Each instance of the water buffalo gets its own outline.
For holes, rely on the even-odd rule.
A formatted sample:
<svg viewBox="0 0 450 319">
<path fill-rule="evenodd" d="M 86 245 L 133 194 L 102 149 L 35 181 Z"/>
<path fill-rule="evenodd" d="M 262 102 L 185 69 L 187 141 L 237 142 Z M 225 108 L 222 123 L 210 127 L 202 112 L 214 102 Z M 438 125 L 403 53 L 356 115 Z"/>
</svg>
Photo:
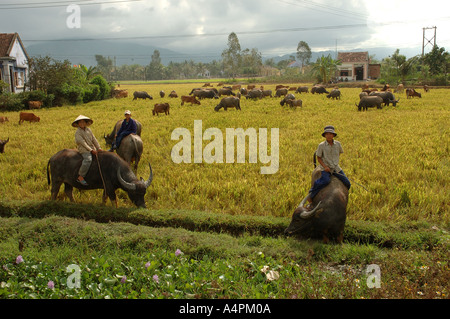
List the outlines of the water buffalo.
<svg viewBox="0 0 450 319">
<path fill-rule="evenodd" d="M 341 93 L 339 89 L 334 89 L 325 97 L 333 99 L 340 99 L 341 95 Z"/>
<path fill-rule="evenodd" d="M 295 95 L 291 93 L 289 94 L 288 94 L 280 101 L 280 105 L 283 106 L 284 106 L 285 103 L 289 100 L 295 100 Z"/>
<path fill-rule="evenodd" d="M 252 89 L 247 91 L 246 99 L 262 99 L 263 95 L 263 91 L 259 89 Z"/>
<path fill-rule="evenodd" d="M 227 110 L 227 108 L 231 108 L 232 107 L 236 108 L 236 110 L 241 110 L 240 103 L 240 99 L 236 97 L 232 96 L 227 97 L 223 98 L 222 99 L 218 105 L 214 108 L 215 111 L 219 111 L 223 107 L 226 112 Z"/>
<path fill-rule="evenodd" d="M 48 162 L 47 167 L 47 176 L 48 184 L 51 185 L 51 199 L 56 200 L 61 184 L 65 183 L 65 195 L 72 201 L 74 201 L 72 192 L 74 187 L 84 190 L 97 189 L 104 189 L 103 198 L 105 204 L 108 196 L 111 201 L 117 208 L 117 203 L 115 191 L 120 188 L 127 192 L 130 199 L 136 206 L 146 208 L 144 196 L 153 179 L 152 169 L 150 163 L 150 177 L 145 182 L 142 178 L 139 181 L 128 164 L 116 154 L 109 152 L 98 152 L 97 156 L 93 156 L 93 160 L 85 179 L 88 185 L 84 186 L 77 182 L 78 171 L 82 161 L 82 156 L 76 149 L 64 149 L 53 155 Z"/>
<path fill-rule="evenodd" d="M 305 93 L 309 93 L 308 87 L 306 86 L 301 86 L 300 88 L 299 86 L 295 92 L 298 93 L 303 93 L 301 92 Z"/>
<path fill-rule="evenodd" d="M 317 194 L 313 199 L 312 205 L 313 209 L 308 211 L 304 206 L 308 196 L 303 200 L 293 213 L 291 223 L 285 231 L 285 235 L 295 235 L 301 238 L 322 238 L 326 244 L 329 240 L 335 240 L 341 244 L 343 239 L 343 234 L 346 218 L 346 209 L 348 201 L 348 188 L 336 177 L 332 175 L 330 183 L 322 189 Z M 320 178 L 321 174 L 320 168 L 316 167 L 312 174 L 312 186 L 316 179 Z"/>
<path fill-rule="evenodd" d="M 134 98 L 132 99 L 135 100 L 139 98 L 144 99 L 144 100 L 148 98 L 148 99 L 152 100 L 153 99 L 152 96 L 150 96 L 147 92 L 143 91 L 135 91 L 133 94 Z"/>
<path fill-rule="evenodd" d="M 329 93 L 324 86 L 315 86 L 311 89 L 311 93 L 313 94 L 318 93 L 316 94 L 321 94 L 325 93 L 329 94 Z"/>
<path fill-rule="evenodd" d="M 302 107 L 302 100 L 300 99 L 295 100 L 293 99 L 288 99 L 290 100 L 286 100 L 286 104 L 292 108 L 296 109 L 294 108 L 298 107 Z"/>
<path fill-rule="evenodd" d="M 0 138 L 0 153 L 4 153 L 4 150 L 5 144 L 9 142 L 9 136 L 7 140 L 1 140 Z"/>
<path fill-rule="evenodd" d="M 278 88 L 280 89 L 276 89 L 275 97 L 277 97 L 286 96 L 288 93 L 288 89 L 286 88 Z"/>
<path fill-rule="evenodd" d="M 107 145 L 111 145 L 113 141 L 115 136 L 119 130 L 124 120 L 120 120 L 118 121 L 117 121 L 113 128 L 112 132 L 108 135 L 104 134 L 104 138 Z M 137 135 L 141 136 L 142 126 L 142 125 L 139 121 L 135 120 L 136 121 L 137 129 Z"/>
<path fill-rule="evenodd" d="M 129 164 L 131 165 L 132 162 L 134 162 L 134 169 L 136 172 L 141 157 L 143 152 L 143 144 L 142 140 L 140 136 L 135 134 L 131 134 L 123 138 L 118 149 L 117 150 L 117 154 Z"/>
<path fill-rule="evenodd" d="M 395 107 L 399 100 L 400 99 L 396 100 L 394 94 L 390 91 L 384 91 L 380 92 L 374 91 L 369 94 L 369 96 L 380 96 L 383 100 L 383 102 L 385 106 L 389 106 L 390 103 L 394 104 L 393 105 Z"/>
<path fill-rule="evenodd" d="M 354 104 L 358 107 L 358 111 L 365 110 L 366 110 L 370 107 L 376 107 L 379 109 L 383 108 L 382 107 L 381 104 L 383 103 L 383 99 L 379 96 L 362 96 L 360 99 L 360 100 L 359 104 Z"/>
</svg>

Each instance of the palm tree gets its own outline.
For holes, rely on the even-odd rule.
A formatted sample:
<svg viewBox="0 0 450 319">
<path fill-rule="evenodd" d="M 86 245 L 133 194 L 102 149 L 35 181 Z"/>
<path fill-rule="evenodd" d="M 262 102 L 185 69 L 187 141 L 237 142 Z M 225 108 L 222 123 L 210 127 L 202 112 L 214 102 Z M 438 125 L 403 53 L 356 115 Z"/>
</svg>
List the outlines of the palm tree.
<svg viewBox="0 0 450 319">
<path fill-rule="evenodd" d="M 327 55 L 329 56 L 322 56 L 319 58 L 317 60 L 313 65 L 312 71 L 318 76 L 319 82 L 320 80 L 325 84 L 329 82 L 329 81 L 333 76 L 338 68 L 338 65 L 341 65 L 341 61 L 332 59 L 331 55 Z"/>
<path fill-rule="evenodd" d="M 82 64 L 81 63 L 80 68 L 85 76 L 85 79 L 89 81 L 91 79 L 95 76 L 99 74 L 101 74 L 100 73 L 97 68 L 98 67 L 94 67 L 90 66 L 89 68 Z"/>
</svg>

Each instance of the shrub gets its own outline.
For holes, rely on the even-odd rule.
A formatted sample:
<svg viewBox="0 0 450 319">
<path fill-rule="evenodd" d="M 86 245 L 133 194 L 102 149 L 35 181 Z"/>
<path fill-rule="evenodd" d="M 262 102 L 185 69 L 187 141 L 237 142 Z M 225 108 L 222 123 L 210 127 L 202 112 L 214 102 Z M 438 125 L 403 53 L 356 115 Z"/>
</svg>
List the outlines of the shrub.
<svg viewBox="0 0 450 319">
<path fill-rule="evenodd" d="M 100 94 L 98 94 L 98 96 L 97 100 L 102 100 L 110 97 L 111 87 L 108 83 L 101 75 L 96 75 L 90 82 L 90 84 L 94 84 L 98 86 L 99 88 Z"/>
<path fill-rule="evenodd" d="M 84 91 L 83 103 L 87 103 L 91 101 L 100 100 L 99 96 L 100 98 L 101 93 L 99 85 L 93 84 L 89 84 L 88 87 L 85 88 Z"/>
<path fill-rule="evenodd" d="M 0 95 L 0 109 L 10 111 L 19 111 L 24 109 L 25 105 L 23 101 L 23 96 L 22 98 L 21 94 L 3 93 L 5 94 Z"/>
</svg>

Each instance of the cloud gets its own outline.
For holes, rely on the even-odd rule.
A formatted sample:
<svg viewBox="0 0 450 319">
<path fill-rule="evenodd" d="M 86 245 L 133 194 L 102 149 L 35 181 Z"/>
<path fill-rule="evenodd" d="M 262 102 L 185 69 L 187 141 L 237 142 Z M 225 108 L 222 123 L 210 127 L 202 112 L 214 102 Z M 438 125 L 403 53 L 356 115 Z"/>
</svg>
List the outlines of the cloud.
<svg viewBox="0 0 450 319">
<path fill-rule="evenodd" d="M 264 55 L 295 53 L 298 41 L 306 41 L 313 51 L 338 48 L 338 49 L 374 48 L 378 46 L 401 47 L 420 47 L 422 40 L 422 28 L 431 23 L 436 23 L 438 27 L 438 46 L 450 46 L 450 36 L 443 31 L 449 28 L 449 19 L 445 15 L 449 6 L 437 0 L 427 0 L 427 7 L 417 0 L 409 0 L 407 7 L 404 1 L 396 0 L 362 1 L 324 0 L 176 0 L 148 1 L 117 0 L 92 0 L 90 5 L 81 5 L 81 29 L 69 29 L 66 23 L 69 13 L 61 0 L 59 6 L 38 8 L 25 5 L 20 9 L 13 9 L 11 4 L 7 7 L 0 5 L 0 10 L 9 14 L 3 14 L 0 24 L 0 32 L 18 32 L 26 44 L 40 40 L 84 38 L 105 39 L 129 39 L 144 45 L 150 45 L 169 49 L 183 53 L 193 53 L 207 54 L 221 51 L 226 48 L 228 35 L 233 31 L 237 34 L 242 48 L 256 48 Z M 30 0 L 20 0 L 15 3 L 30 3 Z"/>
</svg>

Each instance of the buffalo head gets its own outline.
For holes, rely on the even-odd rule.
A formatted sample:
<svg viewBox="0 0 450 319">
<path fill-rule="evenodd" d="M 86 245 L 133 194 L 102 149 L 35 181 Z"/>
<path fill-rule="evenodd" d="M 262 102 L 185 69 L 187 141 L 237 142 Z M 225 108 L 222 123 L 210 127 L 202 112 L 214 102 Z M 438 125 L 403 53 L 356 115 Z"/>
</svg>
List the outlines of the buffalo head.
<svg viewBox="0 0 450 319">
<path fill-rule="evenodd" d="M 121 177 L 120 167 L 118 168 L 117 173 L 117 177 L 119 181 L 122 188 L 127 192 L 130 199 L 136 206 L 146 208 L 144 197 L 147 189 L 150 185 L 152 181 L 153 177 L 151 165 L 149 163 L 150 171 L 150 177 L 146 181 L 141 178 L 140 180 L 136 180 L 132 182 L 128 182 L 124 180 L 122 176 Z"/>
<path fill-rule="evenodd" d="M 4 148 L 7 142 L 8 143 L 9 141 L 9 136 L 7 140 L 0 140 L 0 153 L 4 153 Z"/>
</svg>

